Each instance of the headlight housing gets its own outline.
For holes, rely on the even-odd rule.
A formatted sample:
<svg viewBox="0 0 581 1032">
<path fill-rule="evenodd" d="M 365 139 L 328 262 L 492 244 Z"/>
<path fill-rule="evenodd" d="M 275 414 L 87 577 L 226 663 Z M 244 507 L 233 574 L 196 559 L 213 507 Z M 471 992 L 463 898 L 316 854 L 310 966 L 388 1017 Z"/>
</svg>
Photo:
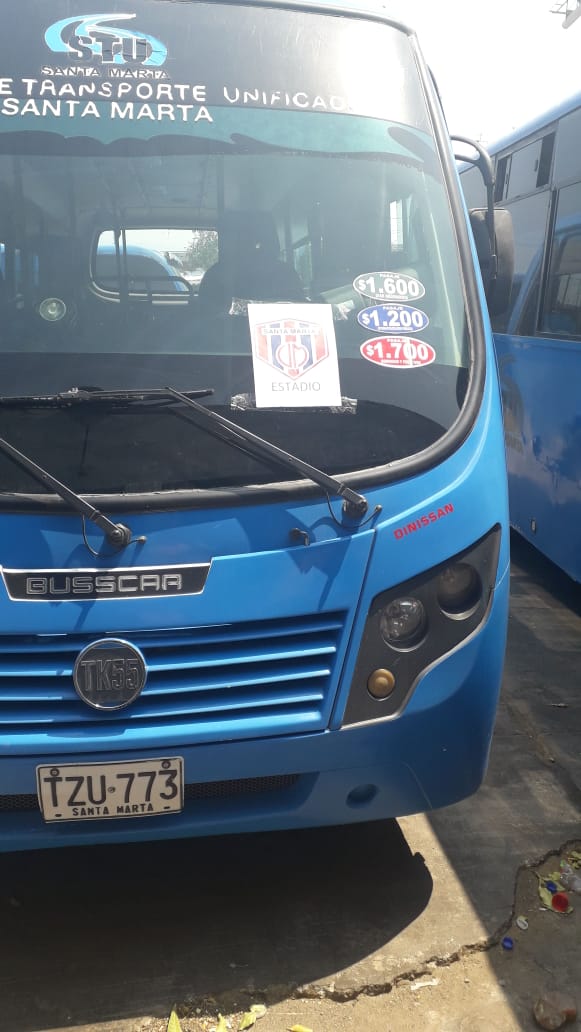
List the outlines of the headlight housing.
<svg viewBox="0 0 581 1032">
<path fill-rule="evenodd" d="M 497 525 L 483 538 L 466 550 L 410 580 L 377 595 L 370 605 L 343 721 L 344 725 L 396 716 L 406 703 L 419 679 L 429 666 L 457 647 L 483 624 L 489 610 L 496 574 L 500 544 L 500 529 Z"/>
<path fill-rule="evenodd" d="M 439 575 L 437 587 L 437 599 L 441 609 L 449 616 L 461 619 L 471 614 L 477 606 L 482 595 L 483 587 L 478 570 L 467 561 L 450 563 Z"/>
</svg>

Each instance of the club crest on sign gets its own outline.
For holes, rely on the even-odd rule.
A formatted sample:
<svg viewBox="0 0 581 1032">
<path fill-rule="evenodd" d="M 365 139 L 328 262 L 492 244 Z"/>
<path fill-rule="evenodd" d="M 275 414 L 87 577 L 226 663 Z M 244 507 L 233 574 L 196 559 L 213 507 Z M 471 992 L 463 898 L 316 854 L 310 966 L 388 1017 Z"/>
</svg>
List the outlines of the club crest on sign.
<svg viewBox="0 0 581 1032">
<path fill-rule="evenodd" d="M 254 342 L 255 356 L 276 370 L 295 380 L 299 378 L 329 356 L 329 351 L 326 336 L 320 324 L 296 319 L 283 319 L 275 321 L 257 324 Z"/>
</svg>

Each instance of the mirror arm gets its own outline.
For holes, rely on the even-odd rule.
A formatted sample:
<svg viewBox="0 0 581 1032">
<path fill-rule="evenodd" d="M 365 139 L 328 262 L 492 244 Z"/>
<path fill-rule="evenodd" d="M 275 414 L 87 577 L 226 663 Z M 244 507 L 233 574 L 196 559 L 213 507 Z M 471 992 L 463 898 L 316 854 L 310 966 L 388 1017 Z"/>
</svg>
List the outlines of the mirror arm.
<svg viewBox="0 0 581 1032">
<path fill-rule="evenodd" d="M 478 156 L 476 158 L 455 154 L 456 159 L 464 161 L 477 167 L 481 174 L 486 188 L 487 210 L 486 219 L 490 243 L 491 261 L 491 282 L 496 278 L 498 265 L 497 259 L 494 220 L 494 193 L 495 179 L 492 161 L 488 153 L 483 146 L 471 138 L 455 135 L 450 140 L 468 145 L 476 151 Z"/>
</svg>

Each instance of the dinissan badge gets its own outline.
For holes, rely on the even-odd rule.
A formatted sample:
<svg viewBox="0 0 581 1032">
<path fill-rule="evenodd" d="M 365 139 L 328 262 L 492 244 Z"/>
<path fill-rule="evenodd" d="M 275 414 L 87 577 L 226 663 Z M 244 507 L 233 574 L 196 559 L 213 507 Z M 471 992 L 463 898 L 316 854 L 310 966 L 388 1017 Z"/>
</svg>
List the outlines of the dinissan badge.
<svg viewBox="0 0 581 1032">
<path fill-rule="evenodd" d="M 256 407 L 321 407 L 340 406 L 341 399 L 336 340 L 331 305 L 323 305 L 271 303 L 271 304 L 248 304 L 248 314 L 252 344 Z"/>
</svg>

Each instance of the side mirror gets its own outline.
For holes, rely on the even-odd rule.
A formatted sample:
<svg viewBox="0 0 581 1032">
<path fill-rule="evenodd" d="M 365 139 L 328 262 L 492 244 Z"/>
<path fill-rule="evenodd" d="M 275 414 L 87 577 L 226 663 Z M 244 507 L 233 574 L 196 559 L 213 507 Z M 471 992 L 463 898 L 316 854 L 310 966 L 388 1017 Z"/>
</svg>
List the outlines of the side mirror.
<svg viewBox="0 0 581 1032">
<path fill-rule="evenodd" d="M 469 214 L 484 283 L 485 290 L 490 316 L 499 315 L 508 308 L 514 271 L 514 240 L 511 215 L 507 210 L 494 208 L 494 189 L 495 183 L 493 166 L 487 151 L 477 142 L 466 137 L 452 136 L 451 140 L 469 147 L 477 156 L 454 153 L 457 159 L 466 162 L 480 169 L 486 190 L 486 209 L 471 209 Z"/>
<path fill-rule="evenodd" d="M 499 315 L 508 308 L 511 292 L 514 273 L 514 237 L 511 213 L 505 209 L 494 209 L 493 219 L 494 227 L 494 248 L 491 239 L 488 209 L 471 209 L 469 215 L 477 252 L 482 273 L 490 316 Z"/>
</svg>

